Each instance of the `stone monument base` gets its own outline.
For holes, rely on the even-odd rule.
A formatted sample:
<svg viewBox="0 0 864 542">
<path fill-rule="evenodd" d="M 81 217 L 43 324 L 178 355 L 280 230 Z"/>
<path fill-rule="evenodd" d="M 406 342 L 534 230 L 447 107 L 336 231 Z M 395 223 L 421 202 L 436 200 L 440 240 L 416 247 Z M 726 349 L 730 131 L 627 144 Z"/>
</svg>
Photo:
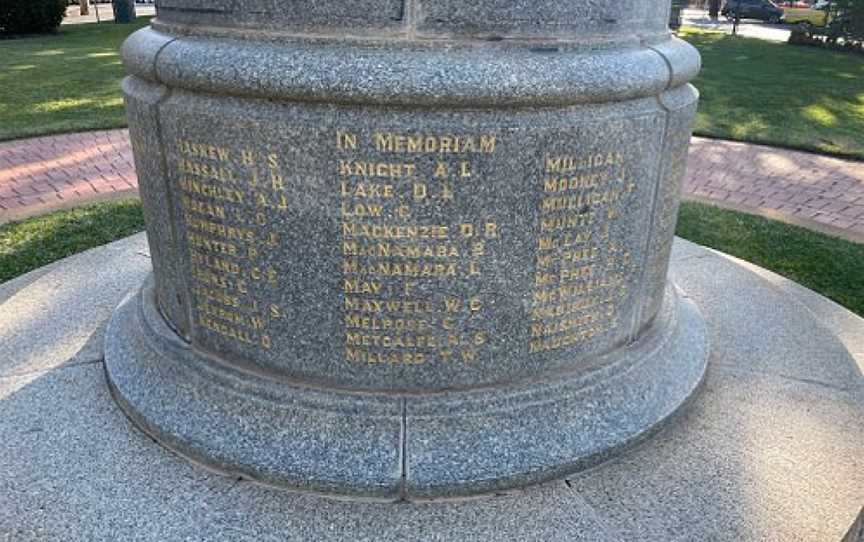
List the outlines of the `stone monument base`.
<svg viewBox="0 0 864 542">
<path fill-rule="evenodd" d="M 242 372 L 194 350 L 168 327 L 156 308 L 151 276 L 137 295 L 127 298 L 117 311 L 107 331 L 105 361 L 113 394 L 133 421 L 160 443 L 184 456 L 229 475 L 297 490 L 357 498 L 395 501 L 452 498 L 507 490 L 560 477 L 596 464 L 649 435 L 689 398 L 703 378 L 708 352 L 706 330 L 695 306 L 669 287 L 662 308 L 651 329 L 628 348 L 594 360 L 595 368 L 535 382 L 434 394 L 394 395 L 319 389 Z"/>
<path fill-rule="evenodd" d="M 613 541 L 704 540 L 721 541 L 790 540 L 816 542 L 845 539 L 864 503 L 864 320 L 796 284 L 744 262 L 678 240 L 669 276 L 703 315 L 712 349 L 703 387 L 685 411 L 656 434 L 612 460 L 565 478 L 492 497 L 457 502 L 388 504 L 348 502 L 271 488 L 214 474 L 175 456 L 137 430 L 117 407 L 106 384 L 103 351 L 105 323 L 122 298 L 151 271 L 143 234 L 79 255 L 0 285 L 0 498 L 0 540 L 30 541 L 197 540 L 482 540 Z"/>
</svg>

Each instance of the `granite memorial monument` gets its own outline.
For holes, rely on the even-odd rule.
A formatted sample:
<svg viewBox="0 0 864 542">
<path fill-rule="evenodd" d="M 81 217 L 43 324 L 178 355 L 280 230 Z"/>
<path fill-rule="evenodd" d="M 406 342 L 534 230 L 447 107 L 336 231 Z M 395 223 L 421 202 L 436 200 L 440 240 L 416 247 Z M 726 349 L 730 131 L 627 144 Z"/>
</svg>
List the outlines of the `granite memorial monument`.
<svg viewBox="0 0 864 542">
<path fill-rule="evenodd" d="M 666 277 L 697 94 L 688 81 L 700 70 L 698 52 L 669 33 L 669 0 L 434 0 L 247 0 L 162 0 L 151 26 L 132 35 L 122 49 L 128 75 L 123 84 L 152 257 L 153 276 L 118 308 L 107 332 L 105 351 L 109 383 L 117 401 L 136 424 L 168 448 L 221 472 L 296 490 L 375 500 L 428 500 L 502 491 L 553 478 L 593 465 L 647 436 L 687 402 L 702 380 L 709 348 L 702 318 Z"/>
</svg>

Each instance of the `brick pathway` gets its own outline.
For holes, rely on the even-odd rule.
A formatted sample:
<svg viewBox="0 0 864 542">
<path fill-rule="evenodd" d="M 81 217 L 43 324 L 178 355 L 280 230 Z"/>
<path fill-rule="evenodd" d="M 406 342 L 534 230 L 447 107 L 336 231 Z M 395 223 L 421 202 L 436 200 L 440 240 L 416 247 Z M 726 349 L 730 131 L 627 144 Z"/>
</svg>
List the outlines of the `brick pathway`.
<svg viewBox="0 0 864 542">
<path fill-rule="evenodd" d="M 0 143 L 0 223 L 42 213 L 49 210 L 77 205 L 89 201 L 137 194 L 137 180 L 127 130 L 111 130 L 50 136 Z"/>
<path fill-rule="evenodd" d="M 684 188 L 685 197 L 713 202 L 723 206 L 759 214 L 864 242 L 864 162 L 847 160 L 809 153 L 728 141 L 693 138 Z"/>
<path fill-rule="evenodd" d="M 756 145 L 699 138 L 693 138 L 684 196 L 780 219 L 864 242 L 864 163 Z M 105 198 L 134 195 L 138 186 L 126 129 L 55 136 L 0 143 L 0 223 L 53 209 Z"/>
</svg>

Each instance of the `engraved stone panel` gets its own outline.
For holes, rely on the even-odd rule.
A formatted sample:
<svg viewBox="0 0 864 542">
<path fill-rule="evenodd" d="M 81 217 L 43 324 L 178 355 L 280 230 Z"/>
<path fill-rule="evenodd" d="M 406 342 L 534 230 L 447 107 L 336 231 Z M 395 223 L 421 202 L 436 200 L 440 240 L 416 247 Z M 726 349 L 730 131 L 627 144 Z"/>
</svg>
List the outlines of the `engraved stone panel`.
<svg viewBox="0 0 864 542">
<path fill-rule="evenodd" d="M 192 342 L 198 348 L 289 377 L 348 388 L 445 389 L 518 380 L 542 370 L 578 369 L 589 355 L 602 353 L 628 341 L 638 305 L 636 301 L 648 237 L 664 120 L 662 110 L 651 100 L 585 111 L 522 112 L 522 126 L 501 126 L 500 117 L 484 113 L 432 114 L 295 106 L 289 109 L 249 100 L 222 105 L 219 117 L 209 114 L 215 104 L 181 93 L 163 103 L 162 120 L 172 197 L 191 300 Z"/>
<path fill-rule="evenodd" d="M 613 2 L 563 2 L 556 0 L 490 0 L 483 2 L 464 2 L 456 0 L 427 0 L 421 2 L 419 8 L 421 15 L 420 30 L 449 30 L 459 33 L 492 33 L 500 35 L 540 34 L 546 36 L 557 36 L 587 41 L 592 38 L 624 37 L 628 33 L 655 33 L 666 32 L 669 16 L 669 6 L 667 2 L 635 0 L 624 0 Z"/>
<path fill-rule="evenodd" d="M 212 25 L 260 29 L 323 28 L 340 27 L 346 29 L 397 27 L 403 23 L 403 2 L 399 0 L 355 0 L 349 3 L 337 0 L 161 0 L 157 6 L 159 18 L 166 22 L 202 26 Z"/>
</svg>

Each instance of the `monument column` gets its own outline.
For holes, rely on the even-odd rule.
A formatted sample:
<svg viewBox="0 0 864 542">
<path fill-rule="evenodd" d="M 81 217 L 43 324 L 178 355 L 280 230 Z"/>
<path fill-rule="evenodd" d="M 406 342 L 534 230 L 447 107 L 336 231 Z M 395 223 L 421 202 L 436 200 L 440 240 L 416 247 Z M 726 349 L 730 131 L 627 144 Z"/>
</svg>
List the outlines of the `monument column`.
<svg viewBox="0 0 864 542">
<path fill-rule="evenodd" d="M 227 473 L 294 489 L 385 500 L 460 497 L 538 482 L 592 465 L 651 433 L 692 395 L 704 373 L 708 345 L 700 316 L 665 278 L 697 95 L 688 82 L 700 69 L 697 52 L 668 33 L 669 3 L 652 0 L 485 0 L 235 1 L 162 0 L 151 27 L 135 33 L 124 45 L 126 103 L 153 260 L 154 276 L 116 311 L 105 342 L 109 382 L 119 403 L 138 425 L 168 447 Z"/>
</svg>

